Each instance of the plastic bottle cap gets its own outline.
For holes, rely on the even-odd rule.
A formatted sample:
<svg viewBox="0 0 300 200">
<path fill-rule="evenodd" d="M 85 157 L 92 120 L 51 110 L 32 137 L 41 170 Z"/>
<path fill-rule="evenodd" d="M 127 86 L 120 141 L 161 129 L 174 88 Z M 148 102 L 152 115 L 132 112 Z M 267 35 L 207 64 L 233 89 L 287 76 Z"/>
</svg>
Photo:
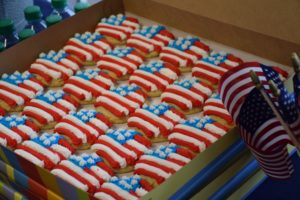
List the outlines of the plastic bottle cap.
<svg viewBox="0 0 300 200">
<path fill-rule="evenodd" d="M 53 7 L 56 8 L 63 8 L 67 6 L 67 0 L 52 0 L 51 2 Z"/>
<path fill-rule="evenodd" d="M 22 40 L 26 39 L 34 35 L 35 33 L 35 31 L 31 29 L 24 29 L 18 33 L 19 39 Z"/>
<path fill-rule="evenodd" d="M 74 9 L 74 10 L 76 13 L 85 9 L 89 7 L 91 5 L 89 3 L 85 2 L 79 2 L 75 4 Z"/>
<path fill-rule="evenodd" d="M 62 19 L 62 17 L 58 15 L 49 15 L 46 19 L 46 23 L 48 27 L 53 25 L 61 21 Z"/>
<path fill-rule="evenodd" d="M 13 21 L 9 19 L 4 19 L 0 20 L 0 34 L 7 34 L 12 33 L 15 29 Z"/>
<path fill-rule="evenodd" d="M 39 6 L 29 6 L 24 9 L 24 13 L 26 20 L 37 20 L 42 18 L 42 14 L 41 10 Z"/>
<path fill-rule="evenodd" d="M 0 42 L 0 52 L 4 50 L 5 48 L 4 43 L 2 42 Z"/>
</svg>

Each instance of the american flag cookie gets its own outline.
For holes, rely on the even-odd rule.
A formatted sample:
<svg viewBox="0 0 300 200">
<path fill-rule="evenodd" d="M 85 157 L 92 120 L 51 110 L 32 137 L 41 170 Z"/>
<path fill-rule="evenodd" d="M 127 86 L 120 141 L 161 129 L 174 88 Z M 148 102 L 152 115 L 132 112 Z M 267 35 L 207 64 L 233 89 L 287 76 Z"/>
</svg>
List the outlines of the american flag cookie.
<svg viewBox="0 0 300 200">
<path fill-rule="evenodd" d="M 105 135 L 101 135 L 91 147 L 92 150 L 96 151 L 97 154 L 104 159 L 105 163 L 106 163 L 117 173 L 124 173 L 129 172 L 133 170 L 133 166 L 138 158 L 151 146 L 151 142 L 145 138 L 138 132 L 134 130 L 120 128 L 118 129 L 109 129 Z"/>
<path fill-rule="evenodd" d="M 124 85 L 105 91 L 96 99 L 96 103 L 94 105 L 97 111 L 102 113 L 113 123 L 119 124 L 124 123 L 127 121 L 129 115 L 142 106 L 146 100 L 147 96 L 142 90 L 141 88 L 133 84 L 129 85 Z"/>
<path fill-rule="evenodd" d="M 41 53 L 37 59 L 30 66 L 29 72 L 35 75 L 37 79 L 41 81 L 44 85 L 51 87 L 57 87 L 62 86 L 67 79 L 71 76 L 80 68 L 81 64 L 73 57 L 68 54 L 62 50 L 56 52 L 52 50 L 47 53 Z"/>
<path fill-rule="evenodd" d="M 27 103 L 23 110 L 22 114 L 28 116 L 39 128 L 44 129 L 53 129 L 56 123 L 60 120 L 71 111 L 75 111 L 79 107 L 79 103 L 67 94 L 60 90 L 50 90 L 45 93 L 39 95 L 34 99 L 33 99 Z"/>
<path fill-rule="evenodd" d="M 209 55 L 210 49 L 207 45 L 201 42 L 198 38 L 189 36 L 184 38 L 180 37 L 176 39 L 171 41 L 168 46 L 164 47 L 163 48 L 159 56 L 161 61 L 162 60 L 169 63 L 170 63 L 180 69 L 181 72 L 189 72 L 191 71 L 194 64 L 200 59 Z"/>
<path fill-rule="evenodd" d="M 182 148 L 175 144 L 170 144 L 166 145 L 163 145 L 154 150 L 149 150 L 143 155 L 140 158 L 136 163 L 134 167 L 134 174 L 140 175 L 144 179 L 150 183 L 151 185 L 156 186 L 162 183 L 173 174 L 179 170 L 193 159 L 194 155 L 190 152 Z"/>
<path fill-rule="evenodd" d="M 53 169 L 59 162 L 66 159 L 74 153 L 74 149 L 71 146 L 63 137 L 56 133 L 52 134 L 47 133 L 43 133 L 42 135 L 31 140 L 25 141 L 18 145 L 14 152 L 20 156 L 24 158 L 38 166 L 49 170 Z"/>
<path fill-rule="evenodd" d="M 75 149 L 89 149 L 90 145 L 94 143 L 99 136 L 104 134 L 112 125 L 106 118 L 105 116 L 99 113 L 94 110 L 81 109 L 80 111 L 76 112 L 72 112 L 68 115 L 64 116 L 62 120 L 60 120 L 58 124 L 56 124 L 54 131 L 64 136 L 69 143 L 72 144 Z"/>
<path fill-rule="evenodd" d="M 95 198 L 101 200 L 137 200 L 139 199 L 153 189 L 153 187 L 148 182 L 137 175 L 133 175 L 131 176 L 127 176 L 117 177 L 115 176 L 110 179 L 110 181 L 104 183 L 100 188 L 94 195 Z"/>
<path fill-rule="evenodd" d="M 205 101 L 203 109 L 203 114 L 208 116 L 215 120 L 216 121 L 228 127 L 232 127 L 234 124 L 233 120 L 231 116 L 225 107 L 221 99 L 219 94 L 213 94 L 210 98 Z"/>
<path fill-rule="evenodd" d="M 0 83 L 0 107 L 4 110 L 10 112 L 15 112 L 22 111 L 24 107 L 24 104 L 29 101 L 36 96 L 36 94 L 43 91 L 44 87 L 42 83 L 38 80 L 30 73 L 27 71 L 21 73 L 17 71 L 13 73 L 8 75 L 9 74 L 4 74 L 1 76 Z"/>
<path fill-rule="evenodd" d="M 128 127 L 134 128 L 134 129 L 143 134 L 146 138 L 150 139 L 153 143 L 167 141 L 167 136 L 172 130 L 176 124 L 185 119 L 185 115 L 168 104 L 166 103 L 160 103 L 158 104 L 154 104 L 150 105 L 144 104 L 142 108 L 138 109 L 132 114 L 128 120 Z"/>
<path fill-rule="evenodd" d="M 112 45 L 106 40 L 104 36 L 97 33 L 86 32 L 82 34 L 76 33 L 73 37 L 69 39 L 63 49 L 68 53 L 76 58 L 82 65 L 89 66 L 94 66 L 99 59 L 103 55 L 109 50 L 112 48 Z"/>
<path fill-rule="evenodd" d="M 98 155 L 94 153 L 92 154 L 88 154 L 84 153 L 79 156 L 71 155 L 68 160 L 63 160 L 57 165 L 55 167 L 51 172 L 53 174 L 61 178 L 76 187 L 86 192 L 90 193 L 94 193 L 104 182 L 109 181 L 112 176 L 114 175 L 112 170 L 108 167 Z"/>
<path fill-rule="evenodd" d="M 178 77 L 180 75 L 180 71 L 169 63 L 165 63 L 161 61 L 151 61 L 150 63 L 141 65 L 138 70 L 137 70 L 131 75 L 129 79 L 129 83 L 139 85 L 137 86 L 141 87 L 146 94 L 151 97 L 156 97 L 160 96 L 163 91 L 165 90 L 168 85 L 173 83 Z"/>
<path fill-rule="evenodd" d="M 178 145 L 195 153 L 202 152 L 213 143 L 228 132 L 228 128 L 210 118 L 206 116 L 202 118 L 195 118 L 184 121 L 179 124 L 177 124 L 168 138 L 170 142 Z"/>
<path fill-rule="evenodd" d="M 219 81 L 223 74 L 232 68 L 237 66 L 241 64 L 243 61 L 239 58 L 231 54 L 226 53 L 222 52 L 216 53 L 218 52 L 212 52 L 210 55 L 196 62 L 196 63 L 192 69 L 192 76 L 197 78 L 206 83 L 212 85 L 215 89 L 218 85 Z"/>
<path fill-rule="evenodd" d="M 38 127 L 34 124 L 25 116 L 9 115 L 11 116 L 0 117 L 0 144 L 7 147 L 14 148 L 23 141 L 32 139 L 36 137 L 37 137 L 37 132 L 39 131 Z"/>
<path fill-rule="evenodd" d="M 144 26 L 140 29 L 135 31 L 130 37 L 127 41 L 127 46 L 132 47 L 138 50 L 144 56 L 147 58 L 150 58 L 158 56 L 160 52 L 163 47 L 168 45 L 170 41 L 174 39 L 175 38 L 173 34 L 167 30 L 164 26 L 158 25 L 153 25 L 151 26 Z"/>
<path fill-rule="evenodd" d="M 192 79 L 182 79 L 184 80 L 174 82 L 173 84 L 168 86 L 164 92 L 162 93 L 161 98 L 162 102 L 165 102 L 173 106 L 185 114 L 193 114 L 202 111 L 202 109 L 204 102 L 212 93 L 212 87 L 209 85 L 194 78 L 190 78 Z"/>
<path fill-rule="evenodd" d="M 104 90 L 109 90 L 114 84 L 114 80 L 106 73 L 98 69 L 85 69 L 87 70 L 77 71 L 75 75 L 69 78 L 66 82 L 63 87 L 63 91 L 67 93 L 81 104 L 91 104 L 95 103 L 96 97 L 100 95 L 101 95 Z"/>
<path fill-rule="evenodd" d="M 116 45 L 123 45 L 127 42 L 126 41 L 133 31 L 139 28 L 140 26 L 138 19 L 131 17 L 125 16 L 122 14 L 118 14 L 117 16 L 113 15 L 107 18 L 102 18 L 100 22 L 98 24 L 95 31 L 105 36 L 106 38 L 111 44 Z"/>
<path fill-rule="evenodd" d="M 128 80 L 129 76 L 143 63 L 144 58 L 138 51 L 133 48 L 129 47 L 116 47 L 116 48 L 110 51 L 108 51 L 108 53 L 101 57 L 100 61 L 97 63 L 97 67 L 108 73 L 110 76 L 116 80 Z"/>
</svg>

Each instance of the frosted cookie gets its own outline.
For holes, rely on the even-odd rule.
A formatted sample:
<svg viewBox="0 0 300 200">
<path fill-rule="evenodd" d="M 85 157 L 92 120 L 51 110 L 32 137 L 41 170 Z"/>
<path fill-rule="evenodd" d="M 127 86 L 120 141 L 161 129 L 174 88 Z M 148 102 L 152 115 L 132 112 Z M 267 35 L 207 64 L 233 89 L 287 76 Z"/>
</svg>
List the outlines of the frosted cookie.
<svg viewBox="0 0 300 200">
<path fill-rule="evenodd" d="M 100 61 L 97 63 L 97 67 L 103 70 L 108 73 L 111 77 L 117 80 L 128 80 L 129 77 L 133 72 L 135 70 L 139 67 L 139 65 L 143 63 L 144 57 L 133 48 L 127 47 L 117 47 L 113 50 L 108 52 L 108 53 L 101 57 Z"/>
<path fill-rule="evenodd" d="M 61 90 L 53 91 L 55 90 L 50 90 L 45 93 L 36 96 L 36 98 L 27 103 L 22 114 L 28 116 L 39 128 L 44 129 L 53 129 L 56 123 L 60 120 L 71 111 L 75 111 L 79 105 L 77 101 L 72 98 Z"/>
<path fill-rule="evenodd" d="M 81 65 L 79 63 L 76 59 L 68 54 L 61 50 L 57 52 L 53 51 L 49 51 L 49 53 L 42 53 L 40 54 L 38 59 L 35 60 L 33 64 L 31 64 L 29 71 L 30 72 L 36 76 L 38 80 L 39 80 L 45 85 L 52 87 L 58 87 L 63 85 L 65 81 L 77 71 Z"/>
<path fill-rule="evenodd" d="M 73 37 L 69 39 L 63 49 L 68 53 L 73 56 L 77 59 L 84 65 L 92 66 L 95 65 L 99 58 L 112 48 L 111 44 L 101 35 L 98 33 L 94 33 L 86 32 L 82 34 L 76 33 Z"/>
<path fill-rule="evenodd" d="M 139 199 L 153 189 L 153 188 L 148 182 L 137 175 L 133 175 L 133 176 L 126 177 L 128 176 L 118 177 L 114 176 L 107 182 L 102 185 L 99 190 L 98 189 L 94 195 L 95 198 L 101 200 L 137 200 Z"/>
<path fill-rule="evenodd" d="M 196 62 L 198 60 L 209 55 L 210 49 L 207 45 L 203 43 L 197 38 L 188 36 L 187 38 L 180 37 L 175 40 L 172 40 L 169 44 L 169 45 L 163 48 L 159 56 L 161 60 L 170 63 L 175 66 L 179 68 L 181 72 L 189 72 L 191 71 L 193 66 Z"/>
<path fill-rule="evenodd" d="M 116 45 L 121 45 L 125 44 L 127 39 L 131 34 L 134 30 L 138 29 L 140 26 L 138 19 L 131 17 L 125 16 L 122 14 L 118 14 L 117 16 L 113 15 L 107 18 L 102 18 L 100 22 L 98 24 L 95 31 L 105 36 L 106 38 L 111 44 Z"/>
<path fill-rule="evenodd" d="M 60 134 L 65 136 L 65 137 L 69 142 L 71 144 L 77 149 L 89 149 L 90 145 L 94 143 L 99 136 L 104 134 L 112 125 L 106 118 L 104 115 L 93 110 L 82 109 L 77 112 L 72 112 L 68 115 L 64 116 L 55 127 L 54 131 Z"/>
<path fill-rule="evenodd" d="M 161 96 L 162 97 L 162 101 L 174 106 L 175 108 L 179 110 L 185 114 L 193 114 L 202 111 L 202 109 L 204 102 L 212 93 L 212 87 L 194 78 L 190 79 L 186 79 L 179 81 L 174 82 L 173 84 L 168 86 Z"/>
<path fill-rule="evenodd" d="M 213 86 L 216 88 L 222 75 L 230 69 L 239 65 L 243 62 L 241 59 L 231 54 L 226 53 L 222 52 L 216 53 L 217 52 L 212 52 L 209 57 L 205 57 L 196 63 L 195 65 L 192 69 L 192 76 L 197 78 L 204 82 Z"/>
<path fill-rule="evenodd" d="M 96 103 L 94 105 L 97 111 L 102 113 L 113 123 L 125 123 L 129 115 L 135 111 L 136 109 L 141 107 L 146 100 L 147 96 L 142 90 L 141 88 L 135 85 L 125 85 L 115 88 L 111 88 L 113 89 L 105 91 L 96 99 Z"/>
<path fill-rule="evenodd" d="M 178 145 L 191 151 L 196 153 L 204 151 L 204 150 L 221 137 L 227 133 L 228 128 L 215 121 L 208 117 L 202 118 L 195 118 L 188 120 L 184 121 L 181 123 L 176 125 L 172 132 L 168 138 L 170 142 Z"/>
<path fill-rule="evenodd" d="M 62 136 L 55 134 L 44 133 L 39 137 L 37 137 L 31 140 L 28 140 L 21 143 L 14 152 L 20 156 L 28 160 L 38 166 L 46 169 L 50 170 L 57 164 L 62 160 L 67 159 L 70 155 L 74 153 L 74 149 L 64 140 Z"/>
<path fill-rule="evenodd" d="M 178 77 L 180 74 L 179 70 L 168 63 L 165 63 L 161 61 L 151 61 L 150 63 L 141 65 L 138 70 L 137 70 L 130 76 L 129 83 L 133 83 L 137 85 L 143 89 L 147 94 L 148 96 L 152 97 L 156 97 L 161 95 L 161 93 L 165 90 L 168 85 L 173 83 Z"/>
<path fill-rule="evenodd" d="M 97 154 L 104 159 L 105 162 L 118 173 L 124 173 L 129 172 L 133 170 L 133 166 L 138 158 L 151 146 L 151 142 L 142 136 L 138 131 L 125 129 L 120 128 L 115 130 L 111 129 L 107 131 L 106 135 L 101 135 L 96 142 L 92 145 L 91 149 L 96 151 Z"/>
<path fill-rule="evenodd" d="M 161 146 L 155 150 L 149 150 L 142 156 L 140 158 L 137 162 L 134 167 L 134 174 L 137 174 L 144 178 L 151 184 L 156 186 L 160 184 L 185 165 L 193 158 L 192 154 L 186 150 L 181 148 L 174 144 L 167 145 Z"/>
<path fill-rule="evenodd" d="M 231 116 L 225 107 L 219 95 L 217 94 L 213 94 L 210 98 L 205 101 L 203 109 L 205 115 L 209 116 L 216 121 L 226 126 L 231 127 L 232 127 L 234 123 L 232 118 Z"/>
<path fill-rule="evenodd" d="M 176 124 L 185 119 L 185 115 L 171 106 L 165 103 L 161 103 L 157 104 L 150 105 L 144 104 L 142 109 L 138 109 L 132 114 L 128 120 L 128 127 L 134 128 L 140 132 L 146 137 L 150 139 L 153 142 L 160 142 L 167 141 L 167 136 L 172 130 Z"/>
<path fill-rule="evenodd" d="M 9 74 L 4 74 L 1 76 L 0 85 L 0 107 L 5 110 L 11 112 L 15 112 L 22 111 L 24 107 L 24 104 L 29 101 L 36 96 L 36 94 L 43 91 L 43 84 L 35 78 L 32 74 L 27 71 L 21 73 L 17 71 L 12 74 L 8 75 Z"/>
<path fill-rule="evenodd" d="M 134 32 L 127 41 L 127 46 L 132 47 L 138 50 L 141 54 L 147 58 L 155 57 L 159 55 L 160 52 L 163 47 L 168 45 L 170 41 L 174 39 L 175 38 L 173 34 L 167 30 L 164 26 L 158 25 L 154 25 L 150 26 L 144 26 L 140 29 Z"/>
<path fill-rule="evenodd" d="M 93 193 L 100 188 L 100 185 L 109 180 L 113 175 L 113 172 L 103 161 L 97 154 L 83 154 L 79 156 L 71 155 L 68 160 L 64 160 L 59 163 L 51 172 L 53 174 L 61 178 L 76 187 L 86 192 Z"/>
<path fill-rule="evenodd" d="M 79 71 L 73 76 L 68 79 L 63 87 L 63 91 L 69 94 L 74 98 L 81 104 L 90 104 L 95 103 L 96 97 L 100 95 L 101 95 L 104 90 L 108 90 L 114 85 L 114 81 L 113 80 L 109 75 L 104 72 L 99 70 L 100 69 L 86 69 L 88 70 Z"/>
<path fill-rule="evenodd" d="M 37 137 L 37 131 L 39 130 L 37 126 L 32 123 L 27 117 L 23 116 L 22 117 L 15 115 L 9 115 L 11 116 L 0 117 L 0 144 L 4 146 L 8 146 L 9 147 L 14 148 L 20 143 L 23 141 L 32 139 L 36 137 Z"/>
</svg>

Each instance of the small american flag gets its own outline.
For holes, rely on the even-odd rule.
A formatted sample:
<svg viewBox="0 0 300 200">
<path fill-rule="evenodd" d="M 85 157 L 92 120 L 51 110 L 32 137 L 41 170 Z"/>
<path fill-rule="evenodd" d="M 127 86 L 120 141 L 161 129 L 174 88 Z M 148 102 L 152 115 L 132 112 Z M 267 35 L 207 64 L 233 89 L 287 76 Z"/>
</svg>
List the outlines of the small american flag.
<svg viewBox="0 0 300 200">
<path fill-rule="evenodd" d="M 295 95 L 296 97 L 296 101 L 298 105 L 298 109 L 300 109 L 300 79 L 298 77 L 297 73 L 296 73 L 293 78 L 294 88 Z"/>
</svg>

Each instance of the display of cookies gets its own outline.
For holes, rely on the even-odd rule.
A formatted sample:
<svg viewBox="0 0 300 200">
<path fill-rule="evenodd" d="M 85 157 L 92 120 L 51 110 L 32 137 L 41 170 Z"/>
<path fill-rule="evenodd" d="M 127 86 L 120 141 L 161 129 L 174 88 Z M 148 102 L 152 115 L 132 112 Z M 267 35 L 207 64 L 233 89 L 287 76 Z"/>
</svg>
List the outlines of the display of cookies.
<svg viewBox="0 0 300 200">
<path fill-rule="evenodd" d="M 168 104 L 166 103 L 161 103 L 157 104 L 152 104 L 150 105 L 144 104 L 142 108 L 138 109 L 132 114 L 131 113 L 127 126 L 133 128 L 142 133 L 145 137 L 150 139 L 153 143 L 167 141 L 167 136 L 172 130 L 176 124 L 185 119 L 185 115 Z"/>
<path fill-rule="evenodd" d="M 158 25 L 154 25 L 150 26 L 144 26 L 140 29 L 135 31 L 130 37 L 127 41 L 127 46 L 132 47 L 138 50 L 141 54 L 147 58 L 150 58 L 158 56 L 163 47 L 168 45 L 170 41 L 174 39 L 175 38 L 173 34 L 167 30 L 164 26 Z"/>
<path fill-rule="evenodd" d="M 114 45 L 122 45 L 126 43 L 126 41 L 133 31 L 139 29 L 140 25 L 138 19 L 132 17 L 124 16 L 123 14 L 119 14 L 117 15 L 111 15 L 110 17 L 106 18 L 102 18 L 100 22 L 98 24 L 95 31 L 105 36 L 110 43 Z"/>
<path fill-rule="evenodd" d="M 163 92 L 161 96 L 162 102 L 165 102 L 173 106 L 185 114 L 193 114 L 202 111 L 202 109 L 204 102 L 212 93 L 212 87 L 209 85 L 194 78 L 190 78 L 192 79 L 182 79 L 181 81 L 177 81 L 167 87 L 165 91 Z"/>
<path fill-rule="evenodd" d="M 74 153 L 74 149 L 71 147 L 67 141 L 63 139 L 63 137 L 56 133 L 52 134 L 47 133 L 43 133 L 42 135 L 33 139 L 24 141 L 18 146 L 14 152 L 20 156 L 28 160 L 38 166 L 46 169 L 51 170 L 57 164 L 62 160 L 66 159 Z"/>
<path fill-rule="evenodd" d="M 27 103 L 23 110 L 22 114 L 28 116 L 39 128 L 44 129 L 53 129 L 56 123 L 60 120 L 71 111 L 75 111 L 78 107 L 79 103 L 61 90 L 50 90 L 45 93 L 39 95 L 34 99 L 33 99 Z"/>
<path fill-rule="evenodd" d="M 115 172 L 120 173 L 124 173 L 132 171 L 135 163 L 138 158 L 151 146 L 151 142 L 142 136 L 138 131 L 132 130 L 120 128 L 121 129 L 109 129 L 105 135 L 101 135 L 95 143 L 91 147 L 92 150 L 96 151 L 97 154 L 104 159 L 105 163 L 107 163 Z"/>
<path fill-rule="evenodd" d="M 42 83 L 38 80 L 30 73 L 26 71 L 22 73 L 15 71 L 14 73 L 7 75 L 9 74 L 4 74 L 1 76 L 0 83 L 0 108 L 1 108 L 6 111 L 11 112 L 15 112 L 22 111 L 26 102 L 30 101 L 33 98 L 39 93 L 43 91 L 44 88 Z"/>
<path fill-rule="evenodd" d="M 210 47 L 205 44 L 201 42 L 198 38 L 189 36 L 187 37 L 180 37 L 174 40 L 170 41 L 169 45 L 163 48 L 159 56 L 161 60 L 170 63 L 180 69 L 181 72 L 189 72 L 191 71 L 194 64 L 200 59 L 208 56 L 210 52 Z"/>
<path fill-rule="evenodd" d="M 106 118 L 105 116 L 99 113 L 94 110 L 81 109 L 80 111 L 76 112 L 72 112 L 68 115 L 64 116 L 55 127 L 54 131 L 64 136 L 74 148 L 79 149 L 89 149 L 90 145 L 94 143 L 99 136 L 104 134 L 112 125 Z"/>
<path fill-rule="evenodd" d="M 113 176 L 113 172 L 103 161 L 97 154 L 83 154 L 79 156 L 71 155 L 68 160 L 63 160 L 57 165 L 55 167 L 51 172 L 52 173 L 78 188 L 82 190 L 90 193 L 94 193 L 98 189 L 100 188 L 100 185 L 109 180 Z"/>
<path fill-rule="evenodd" d="M 95 65 L 102 55 L 103 55 L 109 50 L 112 48 L 112 45 L 108 42 L 104 36 L 97 33 L 86 32 L 82 34 L 76 33 L 73 37 L 69 39 L 63 49 L 68 53 L 73 56 L 77 59 L 82 63 L 82 65 L 88 66 L 91 65 L 91 66 Z"/>
<path fill-rule="evenodd" d="M 94 105 L 97 111 L 102 113 L 113 123 L 117 123 L 117 124 L 126 122 L 129 115 L 142 106 L 146 100 L 147 96 L 146 95 L 141 88 L 135 85 L 131 84 L 132 85 L 124 85 L 105 91 L 96 99 L 96 103 Z"/>
<path fill-rule="evenodd" d="M 143 63 L 144 58 L 138 51 L 133 48 L 127 47 L 116 47 L 116 48 L 110 51 L 108 51 L 108 53 L 101 57 L 100 61 L 97 63 L 97 67 L 108 73 L 110 76 L 116 80 L 128 80 L 129 76 Z"/>
<path fill-rule="evenodd" d="M 211 85 L 215 88 L 217 87 L 220 79 L 222 75 L 230 69 L 239 65 L 243 62 L 241 59 L 231 54 L 230 54 L 223 52 L 212 52 L 210 55 L 198 61 L 192 69 L 192 76 L 197 78 L 206 83 Z"/>
<path fill-rule="evenodd" d="M 61 51 L 56 52 L 52 50 L 47 53 L 41 53 L 37 59 L 30 66 L 29 72 L 35 75 L 37 79 L 41 81 L 44 85 L 52 87 L 57 87 L 62 86 L 67 79 L 71 76 L 80 68 L 81 64 L 76 59 L 65 52 L 61 50 Z"/>
<path fill-rule="evenodd" d="M 149 96 L 152 97 L 156 97 L 160 96 L 163 91 L 165 90 L 168 85 L 173 83 L 178 77 L 180 75 L 180 71 L 175 67 L 168 63 L 165 63 L 161 61 L 152 61 L 149 63 L 140 65 L 139 69 L 137 70 L 130 76 L 129 83 L 135 84 L 142 88 L 145 93 Z"/>
<path fill-rule="evenodd" d="M 87 70 L 77 71 L 77 72 L 74 76 L 70 77 L 66 82 L 63 87 L 63 91 L 67 93 L 81 104 L 91 104 L 95 103 L 96 97 L 100 95 L 101 95 L 104 90 L 108 90 L 114 85 L 114 81 L 109 75 L 102 71 L 98 69 L 85 69 Z"/>
</svg>

